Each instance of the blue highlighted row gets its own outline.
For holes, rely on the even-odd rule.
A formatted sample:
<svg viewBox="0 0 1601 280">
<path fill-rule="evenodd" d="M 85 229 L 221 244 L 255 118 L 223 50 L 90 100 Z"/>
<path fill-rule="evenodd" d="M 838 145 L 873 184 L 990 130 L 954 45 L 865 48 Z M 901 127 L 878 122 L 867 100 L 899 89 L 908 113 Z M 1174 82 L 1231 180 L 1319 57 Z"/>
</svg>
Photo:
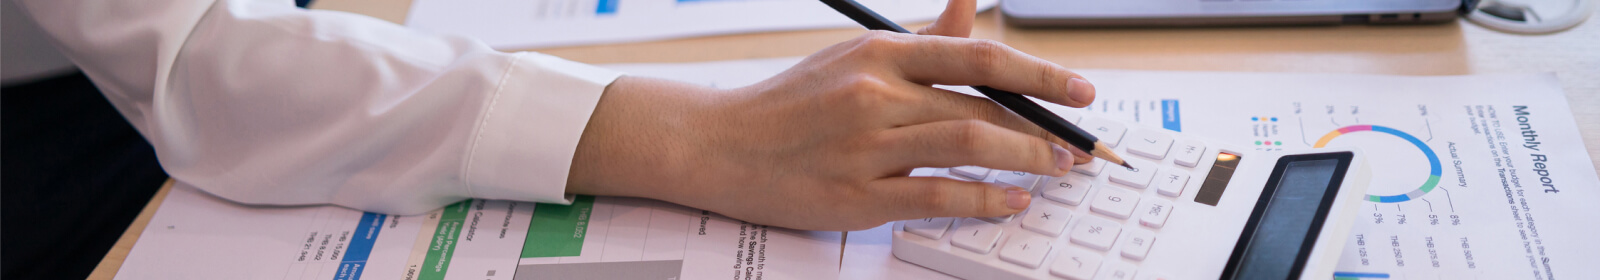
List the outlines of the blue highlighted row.
<svg viewBox="0 0 1601 280">
<path fill-rule="evenodd" d="M 617 11 L 618 1 L 620 0 L 598 0 L 597 2 L 596 15 L 615 15 Z"/>
<path fill-rule="evenodd" d="M 368 259 L 387 215 L 368 212 L 362 215 L 345 255 L 340 264 L 333 280 L 359 280 Z"/>
<path fill-rule="evenodd" d="M 1162 127 L 1176 132 L 1181 132 L 1180 111 L 1178 99 L 1166 99 L 1161 100 L 1162 112 Z"/>
<path fill-rule="evenodd" d="M 1383 273 L 1375 273 L 1353 272 L 1335 272 L 1333 275 L 1335 279 L 1339 280 L 1354 279 L 1366 278 L 1373 279 L 1386 279 L 1390 278 L 1389 274 Z"/>
</svg>

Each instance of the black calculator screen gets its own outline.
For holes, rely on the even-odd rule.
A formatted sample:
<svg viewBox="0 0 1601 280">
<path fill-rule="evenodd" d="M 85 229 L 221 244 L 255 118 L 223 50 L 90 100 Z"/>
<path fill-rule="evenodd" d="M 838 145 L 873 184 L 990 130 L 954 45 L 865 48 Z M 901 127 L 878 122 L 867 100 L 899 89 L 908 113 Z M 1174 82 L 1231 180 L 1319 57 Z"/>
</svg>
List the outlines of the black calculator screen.
<svg viewBox="0 0 1601 280">
<path fill-rule="evenodd" d="M 1245 228 L 1226 269 L 1225 278 L 1244 279 L 1288 279 L 1297 277 L 1313 246 L 1351 159 L 1350 152 L 1288 156 L 1280 159 L 1275 168 L 1252 215 Z"/>
</svg>

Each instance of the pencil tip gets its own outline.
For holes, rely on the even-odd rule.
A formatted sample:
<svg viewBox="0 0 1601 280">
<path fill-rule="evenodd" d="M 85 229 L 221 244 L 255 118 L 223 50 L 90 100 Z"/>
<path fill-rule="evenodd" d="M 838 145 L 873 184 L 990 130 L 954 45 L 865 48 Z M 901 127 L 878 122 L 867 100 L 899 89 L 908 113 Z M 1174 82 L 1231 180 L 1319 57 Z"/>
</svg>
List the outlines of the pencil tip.
<svg viewBox="0 0 1601 280">
<path fill-rule="evenodd" d="M 1122 167 L 1130 169 L 1133 169 L 1133 167 L 1131 166 L 1126 162 L 1120 164 Z"/>
</svg>

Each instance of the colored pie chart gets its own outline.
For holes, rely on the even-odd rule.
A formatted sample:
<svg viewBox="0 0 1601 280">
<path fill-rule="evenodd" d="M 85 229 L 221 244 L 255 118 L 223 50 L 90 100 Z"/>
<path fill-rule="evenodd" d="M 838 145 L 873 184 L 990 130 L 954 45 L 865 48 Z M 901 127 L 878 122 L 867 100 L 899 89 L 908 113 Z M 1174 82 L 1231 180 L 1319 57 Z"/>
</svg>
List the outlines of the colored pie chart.
<svg viewBox="0 0 1601 280">
<path fill-rule="evenodd" d="M 1367 200 L 1372 202 L 1387 203 L 1403 202 L 1419 198 L 1431 191 L 1436 187 L 1441 178 L 1442 167 L 1439 159 L 1432 149 L 1417 138 L 1404 132 L 1388 127 L 1373 125 L 1351 125 L 1334 130 L 1324 135 L 1315 143 L 1314 148 L 1323 148 L 1331 141 L 1343 135 L 1355 133 L 1365 133 L 1369 132 L 1387 134 L 1400 138 L 1412 144 L 1427 157 L 1430 165 L 1430 171 L 1426 181 L 1417 188 L 1401 194 L 1385 195 L 1367 194 Z"/>
</svg>

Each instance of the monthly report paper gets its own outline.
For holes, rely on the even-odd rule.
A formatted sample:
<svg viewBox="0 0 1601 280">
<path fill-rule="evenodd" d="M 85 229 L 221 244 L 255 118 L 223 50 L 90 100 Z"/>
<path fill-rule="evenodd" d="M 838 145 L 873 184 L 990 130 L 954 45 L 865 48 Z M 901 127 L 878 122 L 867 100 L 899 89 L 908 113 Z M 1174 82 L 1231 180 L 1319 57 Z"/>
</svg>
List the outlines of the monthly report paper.
<svg viewBox="0 0 1601 280">
<path fill-rule="evenodd" d="M 498 49 L 515 49 L 654 40 L 735 33 L 823 28 L 855 27 L 855 23 L 816 0 L 487 0 L 465 1 L 441 0 L 415 0 L 406 21 L 406 25 L 418 29 L 475 37 Z M 858 1 L 889 19 L 902 22 L 927 21 L 936 18 L 945 6 L 945 0 L 863 0 Z M 978 0 L 979 10 L 995 6 L 997 0 Z"/>
<path fill-rule="evenodd" d="M 1271 151 L 1357 146 L 1369 155 L 1374 180 L 1334 277 L 1344 279 L 1597 279 L 1598 245 L 1597 175 L 1555 76 L 1546 74 L 1413 77 L 1328 74 L 1276 74 L 1078 70 L 1097 86 L 1097 101 L 1086 109 L 1071 109 L 1046 103 L 1052 110 L 1085 110 L 1159 129 L 1168 129 L 1217 140 L 1232 146 Z M 788 68 L 796 59 L 773 59 L 692 64 L 654 64 L 615 66 L 622 71 L 725 87 L 750 84 Z M 889 226 L 849 233 L 841 274 L 846 279 L 928 278 L 929 271 L 890 257 Z M 965 88 L 947 88 L 974 94 Z"/>
</svg>

